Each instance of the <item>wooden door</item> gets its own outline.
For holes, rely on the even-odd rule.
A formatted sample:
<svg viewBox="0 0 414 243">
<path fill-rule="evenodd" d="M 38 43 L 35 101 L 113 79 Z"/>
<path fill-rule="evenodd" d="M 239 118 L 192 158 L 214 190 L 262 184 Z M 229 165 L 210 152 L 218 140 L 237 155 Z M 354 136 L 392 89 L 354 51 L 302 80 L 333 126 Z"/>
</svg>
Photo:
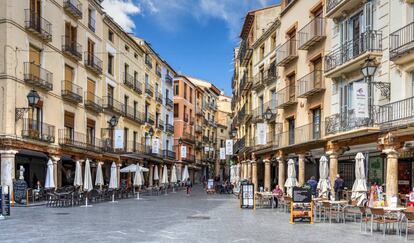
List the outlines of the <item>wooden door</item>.
<svg viewBox="0 0 414 243">
<path fill-rule="evenodd" d="M 30 9 L 31 13 L 34 18 L 38 16 L 41 16 L 41 0 L 30 0 Z M 38 19 L 37 17 L 36 19 Z"/>
<path fill-rule="evenodd" d="M 29 66 L 29 70 L 28 70 L 30 75 L 35 78 L 40 78 L 40 67 L 39 69 L 40 63 L 40 50 L 32 46 L 30 46 L 29 58 L 29 62 L 31 63 Z"/>
<path fill-rule="evenodd" d="M 73 68 L 67 65 L 65 65 L 65 82 L 64 87 L 66 91 L 72 91 L 72 87 L 73 77 L 74 76 L 73 72 L 74 72 Z"/>
<path fill-rule="evenodd" d="M 92 80 L 88 79 L 87 82 L 87 100 L 90 101 L 94 102 L 95 86 L 95 82 Z"/>
<path fill-rule="evenodd" d="M 88 61 L 90 65 L 93 64 L 94 50 L 95 43 L 92 40 L 88 39 Z"/>
<path fill-rule="evenodd" d="M 313 84 L 315 88 L 321 88 L 322 84 L 322 58 L 320 57 L 314 61 L 313 62 L 313 72 L 314 78 L 313 76 L 314 83 L 315 84 Z"/>
</svg>

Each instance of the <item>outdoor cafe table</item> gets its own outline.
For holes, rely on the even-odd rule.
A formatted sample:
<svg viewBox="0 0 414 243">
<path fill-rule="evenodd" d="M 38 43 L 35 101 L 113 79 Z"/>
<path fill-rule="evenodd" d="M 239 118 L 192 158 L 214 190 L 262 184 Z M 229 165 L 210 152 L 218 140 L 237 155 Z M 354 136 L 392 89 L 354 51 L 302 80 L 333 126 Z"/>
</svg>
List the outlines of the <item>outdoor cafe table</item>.
<svg viewBox="0 0 414 243">
<path fill-rule="evenodd" d="M 406 208 L 404 207 L 391 207 L 380 206 L 376 207 L 373 208 L 377 209 L 382 209 L 386 212 L 390 214 L 393 214 L 397 216 L 397 220 L 400 221 L 402 218 L 402 212 L 406 210 Z M 397 229 L 398 229 L 396 233 L 398 234 L 399 228 L 399 224 L 397 224 Z M 371 220 L 373 220 L 373 215 L 371 215 Z"/>
<path fill-rule="evenodd" d="M 264 200 L 268 199 L 269 201 L 270 199 L 272 209 L 274 208 L 274 204 L 273 200 L 272 200 L 275 195 L 276 197 L 276 194 L 274 194 L 271 192 L 256 192 L 255 195 L 256 193 L 255 197 L 259 196 L 260 200 L 259 198 L 259 203 L 262 208 Z"/>
</svg>

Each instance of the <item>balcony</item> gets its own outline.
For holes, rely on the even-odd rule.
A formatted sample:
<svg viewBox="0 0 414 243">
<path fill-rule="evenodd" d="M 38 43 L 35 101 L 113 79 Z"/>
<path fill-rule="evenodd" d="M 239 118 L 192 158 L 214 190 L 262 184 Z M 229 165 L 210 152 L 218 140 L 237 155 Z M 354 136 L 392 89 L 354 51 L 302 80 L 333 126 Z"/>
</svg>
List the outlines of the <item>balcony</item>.
<svg viewBox="0 0 414 243">
<path fill-rule="evenodd" d="M 85 66 L 94 73 L 99 75 L 102 74 L 102 67 L 103 63 L 102 60 L 101 60 L 92 53 L 90 52 L 85 52 Z"/>
<path fill-rule="evenodd" d="M 62 99 L 76 104 L 81 103 L 83 99 L 82 96 L 83 91 L 81 87 L 77 85 L 72 82 L 67 80 L 63 80 L 62 82 L 62 86 L 61 91 Z"/>
<path fill-rule="evenodd" d="M 172 124 L 168 124 L 167 122 L 166 127 L 166 132 L 170 134 L 174 134 L 174 126 Z"/>
<path fill-rule="evenodd" d="M 75 59 L 79 61 L 82 59 L 82 46 L 74 40 L 67 36 L 62 36 L 62 49 L 63 53 L 64 53 Z"/>
<path fill-rule="evenodd" d="M 202 109 L 198 108 L 196 110 L 196 115 L 200 116 L 204 116 L 204 113 Z"/>
<path fill-rule="evenodd" d="M 166 159 L 174 160 L 176 156 L 176 153 L 173 151 L 166 149 L 168 150 L 163 150 L 163 158 Z"/>
<path fill-rule="evenodd" d="M 238 56 L 239 62 L 240 62 L 240 66 L 244 67 L 245 66 L 249 63 L 248 62 L 252 56 L 253 52 L 253 49 L 251 48 L 246 40 L 243 40 L 240 45 Z"/>
<path fill-rule="evenodd" d="M 161 92 L 157 91 L 156 90 L 155 95 L 156 100 L 159 104 L 163 104 L 163 96 Z"/>
<path fill-rule="evenodd" d="M 196 162 L 195 161 L 195 155 L 193 154 L 188 154 L 187 152 L 187 156 L 184 158 L 181 159 L 185 162 L 192 163 Z"/>
<path fill-rule="evenodd" d="M 399 65 L 411 63 L 414 59 L 414 55 L 412 55 L 414 48 L 414 22 L 413 22 L 394 32 L 390 34 L 390 58 L 394 63 Z"/>
<path fill-rule="evenodd" d="M 279 66 L 285 66 L 298 57 L 297 52 L 297 40 L 291 39 L 290 39 L 276 49 L 276 65 Z"/>
<path fill-rule="evenodd" d="M 110 96 L 107 96 L 103 97 L 104 104 L 103 107 L 105 111 L 110 113 L 115 114 L 120 116 L 125 114 L 125 105 L 122 103 L 114 99 L 114 98 Z"/>
<path fill-rule="evenodd" d="M 201 134 L 203 131 L 202 127 L 198 125 L 196 125 L 195 128 L 195 132 Z"/>
<path fill-rule="evenodd" d="M 25 13 L 25 25 L 26 29 L 36 35 L 43 40 L 48 42 L 52 41 L 52 24 L 45 19 L 43 18 L 37 13 L 26 8 Z"/>
<path fill-rule="evenodd" d="M 294 85 L 289 85 L 287 86 L 281 90 L 277 91 L 276 97 L 277 97 L 276 103 L 276 107 L 279 108 L 286 108 L 291 105 L 297 104 L 297 99 Z"/>
<path fill-rule="evenodd" d="M 47 70 L 40 67 L 40 66 L 30 62 L 25 62 L 24 65 L 24 81 L 29 84 L 33 86 L 44 90 L 49 91 L 53 90 L 53 74 Z"/>
<path fill-rule="evenodd" d="M 99 113 L 103 112 L 103 110 L 102 99 L 91 92 L 85 92 L 85 108 L 94 112 Z"/>
<path fill-rule="evenodd" d="M 376 123 L 379 124 L 382 130 L 392 130 L 406 128 L 414 126 L 414 96 L 409 98 L 390 103 L 379 107 L 376 117 Z"/>
<path fill-rule="evenodd" d="M 246 145 L 246 139 L 247 138 L 243 137 L 239 139 L 234 143 L 233 148 L 234 153 L 236 154 L 241 152 L 245 149 Z"/>
<path fill-rule="evenodd" d="M 247 91 L 251 88 L 253 83 L 253 79 L 249 77 L 248 77 L 247 73 L 244 73 L 244 74 L 240 82 L 240 90 L 242 91 L 242 95 L 246 93 L 247 93 Z"/>
<path fill-rule="evenodd" d="M 297 89 L 296 91 L 298 98 L 306 98 L 310 97 L 315 94 L 319 93 L 325 90 L 323 72 L 322 70 L 316 70 L 312 72 L 297 80 Z"/>
<path fill-rule="evenodd" d="M 170 98 L 166 97 L 165 101 L 167 102 L 165 103 L 167 107 L 168 107 L 172 109 L 174 107 L 174 103 L 173 102 Z"/>
<path fill-rule="evenodd" d="M 312 20 L 298 32 L 299 39 L 298 42 L 298 49 L 301 50 L 308 50 L 313 46 L 326 38 L 325 29 L 325 19 L 320 17 L 317 17 Z"/>
<path fill-rule="evenodd" d="M 143 92 L 142 88 L 143 84 L 137 80 L 134 81 L 134 86 L 133 88 L 136 93 L 141 94 L 142 94 L 142 90 Z"/>
<path fill-rule="evenodd" d="M 82 19 L 83 14 L 82 13 L 82 4 L 80 1 L 76 0 L 64 0 L 63 7 L 66 12 L 72 16 L 77 19 Z"/>
<path fill-rule="evenodd" d="M 355 40 L 349 41 L 344 44 L 335 50 L 331 51 L 330 53 L 325 56 L 325 76 L 331 78 L 339 77 L 346 73 L 353 72 L 351 71 L 359 70 L 367 58 L 378 58 L 382 57 L 382 33 L 379 31 L 368 31 L 361 34 L 359 38 Z"/>
<path fill-rule="evenodd" d="M 364 128 L 368 129 L 368 128 L 370 124 L 370 119 L 368 118 L 360 118 L 356 117 L 354 110 L 348 110 L 348 111 L 332 115 L 328 117 L 326 117 L 325 122 L 325 132 L 326 136 L 335 135 L 342 133 L 349 132 L 360 129 Z M 367 131 L 362 131 L 364 132 L 360 134 L 364 134 L 367 135 Z"/>
<path fill-rule="evenodd" d="M 58 135 L 59 141 L 59 145 L 63 146 L 72 147 L 89 151 L 99 152 L 102 151 L 102 142 L 101 140 L 94 137 L 90 137 L 86 134 L 76 132 L 63 129 L 59 129 Z"/>
<path fill-rule="evenodd" d="M 264 74 L 263 79 L 265 84 L 272 84 L 273 82 L 275 83 L 278 77 L 277 67 L 274 61 L 273 64 L 272 62 L 268 68 L 264 70 Z"/>
<path fill-rule="evenodd" d="M 143 145 L 145 155 L 146 154 L 152 156 L 160 157 L 161 158 L 163 156 L 162 151 L 163 150 L 153 151 L 153 147 L 150 145 Z"/>
<path fill-rule="evenodd" d="M 164 131 L 164 124 L 165 124 L 163 120 L 159 119 L 157 122 L 156 126 L 160 131 Z"/>
<path fill-rule="evenodd" d="M 172 86 L 173 80 L 173 79 L 168 73 L 165 77 L 165 83 L 171 86 Z"/>
<path fill-rule="evenodd" d="M 88 18 L 88 28 L 93 32 L 95 32 L 96 25 L 96 21 L 95 20 L 92 16 L 91 14 Z"/>
<path fill-rule="evenodd" d="M 31 119 L 23 119 L 23 123 L 22 136 L 23 138 L 36 140 L 49 143 L 54 143 L 55 139 L 55 126 L 54 126 L 44 123 Z"/>
<path fill-rule="evenodd" d="M 139 124 L 144 124 L 144 113 L 139 111 L 139 108 L 137 107 L 133 108 L 135 107 L 129 106 L 125 106 L 124 109 L 125 109 L 125 113 L 124 116 L 130 120 L 135 122 Z"/>
<path fill-rule="evenodd" d="M 145 85 L 145 93 L 152 97 L 153 97 L 154 93 L 154 88 L 151 84 L 147 83 Z"/>
<path fill-rule="evenodd" d="M 203 136 L 202 140 L 203 140 L 204 143 L 209 143 L 210 141 L 209 137 L 207 136 Z"/>
<path fill-rule="evenodd" d="M 147 68 L 152 69 L 153 65 L 152 67 L 152 60 L 147 54 L 145 58 L 145 64 L 149 67 Z"/>
<path fill-rule="evenodd" d="M 253 123 L 264 122 L 264 113 L 270 108 L 272 112 L 273 116 L 270 120 L 274 120 L 275 117 L 277 112 L 276 105 L 276 100 L 271 100 L 267 102 L 266 102 L 261 106 L 258 107 L 253 110 L 252 119 Z"/>
<path fill-rule="evenodd" d="M 328 18 L 333 18 L 335 19 L 341 17 L 344 13 L 348 13 L 352 10 L 360 7 L 361 6 L 363 1 L 359 0 L 327 0 L 326 3 L 326 12 L 325 16 Z"/>
<path fill-rule="evenodd" d="M 195 138 L 194 134 L 193 134 L 189 132 L 183 132 L 183 134 L 182 139 L 190 143 L 195 143 Z"/>
<path fill-rule="evenodd" d="M 145 118 L 145 122 L 150 125 L 154 125 L 155 123 L 154 115 L 149 113 L 147 113 Z"/>
<path fill-rule="evenodd" d="M 135 85 L 134 78 L 133 76 L 127 73 L 123 73 L 123 81 L 124 85 L 125 85 L 130 88 L 133 89 L 134 89 Z"/>
<path fill-rule="evenodd" d="M 252 89 L 256 91 L 257 92 L 261 90 L 265 87 L 264 78 L 264 71 L 260 71 L 262 72 L 257 73 L 254 78 L 253 80 L 253 84 Z"/>
</svg>

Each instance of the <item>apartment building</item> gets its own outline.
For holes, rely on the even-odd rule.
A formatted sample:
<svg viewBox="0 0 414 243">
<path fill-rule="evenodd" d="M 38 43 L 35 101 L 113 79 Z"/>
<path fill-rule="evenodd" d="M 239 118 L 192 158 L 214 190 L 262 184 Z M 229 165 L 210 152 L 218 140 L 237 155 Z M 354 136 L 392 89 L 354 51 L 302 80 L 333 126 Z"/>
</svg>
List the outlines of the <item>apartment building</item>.
<svg viewBox="0 0 414 243">
<path fill-rule="evenodd" d="M 224 95 L 223 91 L 218 98 L 217 103 L 217 148 L 215 166 L 215 176 L 221 180 L 228 179 L 230 175 L 230 167 L 233 163 L 232 156 L 227 156 L 225 153 L 225 146 L 226 140 L 230 139 L 231 126 L 232 118 L 231 101 L 231 97 Z M 224 150 L 224 157 L 219 153 L 223 154 Z"/>
<path fill-rule="evenodd" d="M 172 148 L 172 80 L 175 75 L 174 70 L 153 51 L 149 45 L 126 33 L 103 10 L 99 0 L 68 0 L 50 1 L 30 0 L 17 2 L 8 0 L 1 3 L 3 21 L 0 27 L 6 34 L 2 36 L 1 66 L 0 99 L 0 130 L 1 184 L 12 186 L 17 170 L 22 165 L 25 169 L 25 179 L 30 187 L 34 187 L 39 180 L 44 185 L 46 164 L 49 159 L 53 161 L 56 186 L 72 185 L 76 161 L 91 160 L 93 172 L 98 162 L 103 164 L 105 182 L 109 181 L 110 165 L 114 160 L 119 167 L 132 163 L 139 163 L 150 168 L 155 164 L 172 163 L 174 159 Z M 154 68 L 150 68 L 148 57 L 151 57 Z M 146 178 L 150 185 L 153 181 Z"/>
</svg>

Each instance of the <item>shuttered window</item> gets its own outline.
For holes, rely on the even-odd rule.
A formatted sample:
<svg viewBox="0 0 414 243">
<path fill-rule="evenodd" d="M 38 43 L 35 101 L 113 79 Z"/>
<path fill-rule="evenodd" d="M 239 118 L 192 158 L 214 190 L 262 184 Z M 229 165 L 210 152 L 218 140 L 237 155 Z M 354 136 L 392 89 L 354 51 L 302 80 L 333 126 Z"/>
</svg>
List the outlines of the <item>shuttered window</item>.
<svg viewBox="0 0 414 243">
<path fill-rule="evenodd" d="M 74 128 L 74 126 L 75 114 L 67 111 L 65 111 L 64 120 L 64 126 L 67 127 Z"/>
</svg>

